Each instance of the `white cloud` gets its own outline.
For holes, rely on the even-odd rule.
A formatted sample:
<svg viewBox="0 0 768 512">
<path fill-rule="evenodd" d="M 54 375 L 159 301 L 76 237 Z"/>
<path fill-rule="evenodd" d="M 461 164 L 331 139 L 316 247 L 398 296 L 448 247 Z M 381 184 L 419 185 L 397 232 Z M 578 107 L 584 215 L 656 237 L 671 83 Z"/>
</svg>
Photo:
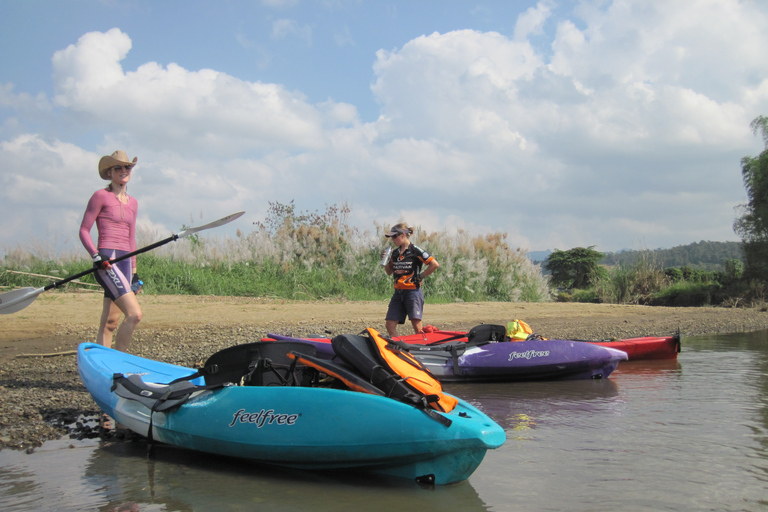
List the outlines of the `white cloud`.
<svg viewBox="0 0 768 512">
<path fill-rule="evenodd" d="M 56 94 L 54 100 L 58 106 L 85 115 L 90 122 L 105 127 L 117 125 L 139 144 L 155 144 L 159 142 L 178 151 L 229 154 L 280 147 L 284 150 L 316 148 L 324 144 L 321 120 L 315 108 L 307 103 L 304 97 L 287 91 L 279 85 L 244 81 L 210 69 L 190 71 L 172 63 L 165 68 L 154 62 L 143 64 L 134 72 L 125 72 L 120 65 L 131 45 L 130 39 L 117 28 L 104 33 L 89 33 L 80 38 L 77 44 L 54 54 L 53 61 Z"/>
<path fill-rule="evenodd" d="M 468 134 L 463 116 L 468 108 L 499 112 L 516 126 L 526 122 L 517 115 L 525 113 L 516 100 L 517 84 L 531 79 L 535 70 L 541 66 L 541 61 L 527 42 L 515 42 L 497 33 L 481 33 L 470 29 L 442 34 L 434 33 L 429 36 L 422 36 L 407 43 L 400 51 L 392 52 L 379 50 L 374 68 L 377 77 L 372 89 L 382 106 L 383 115 L 393 120 L 386 135 L 395 136 L 431 136 L 459 143 L 469 136 L 472 141 L 481 140 L 485 133 Z"/>
<path fill-rule="evenodd" d="M 59 241 L 71 247 L 71 242 L 77 239 L 77 233 L 86 202 L 93 191 L 87 192 L 82 189 L 82 183 L 99 181 L 94 155 L 74 145 L 58 141 L 51 143 L 46 142 L 36 135 L 25 134 L 8 141 L 0 141 L 0 211 L 4 220 L 0 225 L 0 239 L 6 249 L 8 243 L 33 238 L 39 239 L 58 237 Z"/>
<path fill-rule="evenodd" d="M 0 84 L 0 107 L 11 107 L 20 111 L 46 111 L 50 110 L 50 106 L 47 100 L 43 94 L 39 94 L 35 96 L 27 93 L 14 94 L 14 85 L 10 83 Z"/>
<path fill-rule="evenodd" d="M 349 46 L 353 46 L 356 44 L 354 39 L 351 34 L 349 27 L 346 25 L 344 25 L 343 29 L 334 33 L 334 40 L 337 46 L 342 47 Z"/>
<path fill-rule="evenodd" d="M 278 19 L 273 22 L 271 36 L 275 39 L 283 39 L 291 37 L 299 39 L 308 45 L 312 45 L 312 28 L 307 25 L 299 25 L 299 23 L 292 19 Z"/>
<path fill-rule="evenodd" d="M 302 209 L 322 209 L 324 204 L 351 199 L 358 222 L 405 220 L 437 231 L 458 226 L 480 231 L 507 231 L 512 242 L 532 250 L 597 245 L 599 250 L 616 250 L 643 242 L 655 248 L 704 239 L 732 239 L 733 206 L 745 200 L 738 164 L 742 156 L 759 152 L 762 142 L 749 131 L 750 120 L 768 110 L 768 63 L 760 53 L 768 44 L 766 9 L 753 2 L 701 0 L 684 8 L 680 2 L 619 0 L 581 3 L 571 14 L 544 0 L 519 16 L 513 38 L 494 32 L 463 30 L 415 37 L 398 49 L 377 52 L 371 89 L 382 110 L 376 122 L 362 123 L 355 106 L 329 99 L 315 105 L 306 98 L 310 91 L 293 91 L 280 84 L 245 80 L 214 69 L 188 70 L 178 64 L 142 63 L 133 70 L 122 69 L 133 42 L 120 29 L 89 33 L 53 56 L 54 95 L 50 99 L 0 84 L 0 106 L 14 114 L 4 117 L 0 130 L 0 214 L 15 220 L 0 227 L 3 240 L 23 239 L 29 232 L 56 230 L 74 234 L 88 196 L 103 183 L 95 176 L 98 158 L 121 147 L 140 159 L 130 187 L 139 199 L 141 219 L 174 232 L 192 214 L 210 219 L 245 208 L 251 221 L 264 218 L 269 201 L 295 202 Z M 312 41 L 312 30 L 290 19 L 274 21 L 272 37 Z M 77 146 L 83 133 L 104 133 L 90 151 Z M 41 123 L 55 128 L 41 135 L 24 127 Z M 552 38 L 545 54 L 529 39 Z"/>
<path fill-rule="evenodd" d="M 543 25 L 550 16 L 552 8 L 549 2 L 539 2 L 535 7 L 531 7 L 519 16 L 515 25 L 514 34 L 515 41 L 524 41 L 533 35 L 540 35 L 543 31 Z"/>
</svg>

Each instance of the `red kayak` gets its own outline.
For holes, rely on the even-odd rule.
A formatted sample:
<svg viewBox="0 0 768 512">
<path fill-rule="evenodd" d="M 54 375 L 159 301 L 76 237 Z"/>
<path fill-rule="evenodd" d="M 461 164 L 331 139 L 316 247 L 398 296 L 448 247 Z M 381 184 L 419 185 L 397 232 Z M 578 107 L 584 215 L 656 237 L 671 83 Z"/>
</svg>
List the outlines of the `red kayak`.
<svg viewBox="0 0 768 512">
<path fill-rule="evenodd" d="M 594 344 L 603 347 L 617 349 L 627 353 L 629 361 L 642 360 L 676 359 L 681 347 L 679 334 L 674 336 L 656 337 L 651 336 L 610 341 L 606 340 L 601 341 L 591 340 L 567 340 Z M 395 337 L 392 339 L 411 344 L 418 345 L 437 344 L 444 340 L 458 340 L 467 341 L 467 331 L 454 331 L 440 330 L 428 325 L 425 329 L 430 332 Z M 330 338 L 322 340 L 330 342 Z"/>
<path fill-rule="evenodd" d="M 606 340 L 568 340 L 590 343 L 605 347 L 617 349 L 626 352 L 630 361 L 637 360 L 672 359 L 676 359 L 681 347 L 679 334 L 673 336 L 657 337 L 651 336 L 610 341 Z M 393 338 L 411 344 L 428 344 L 463 335 L 466 336 L 467 332 L 457 331 L 447 331 L 436 329 L 426 333 L 401 336 Z"/>
<path fill-rule="evenodd" d="M 681 348 L 680 338 L 678 334 L 673 336 L 659 337 L 645 337 L 625 339 L 613 341 L 587 341 L 590 343 L 621 350 L 627 353 L 630 361 L 641 360 L 675 359 Z"/>
</svg>

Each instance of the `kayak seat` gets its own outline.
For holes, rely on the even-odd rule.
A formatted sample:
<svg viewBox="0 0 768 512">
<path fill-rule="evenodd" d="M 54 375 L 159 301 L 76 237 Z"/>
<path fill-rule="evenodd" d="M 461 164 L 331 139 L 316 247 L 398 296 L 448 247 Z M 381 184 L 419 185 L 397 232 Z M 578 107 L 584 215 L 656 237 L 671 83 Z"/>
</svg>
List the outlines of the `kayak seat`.
<svg viewBox="0 0 768 512">
<path fill-rule="evenodd" d="M 317 370 L 301 363 L 296 359 L 290 358 L 289 353 L 297 353 L 312 356 L 316 354 L 316 348 L 310 344 L 291 342 L 275 341 L 277 342 L 260 342 L 256 344 L 258 358 L 253 362 L 248 374 L 244 381 L 244 385 L 267 386 L 311 386 L 317 379 Z"/>
<path fill-rule="evenodd" d="M 472 328 L 467 335 L 467 344 L 473 344 L 473 345 L 491 342 L 502 342 L 507 341 L 507 330 L 505 326 L 492 324 L 483 324 Z"/>
<path fill-rule="evenodd" d="M 140 402 L 153 411 L 163 412 L 183 404 L 192 394 L 206 388 L 196 386 L 190 382 L 186 381 L 177 382 L 169 385 L 152 383 L 143 381 L 140 375 L 133 374 L 126 376 L 122 374 L 114 374 L 112 390 L 120 397 Z"/>
<path fill-rule="evenodd" d="M 226 348 L 210 356 L 198 373 L 204 376 L 207 385 L 230 383 L 237 385 L 280 386 L 310 386 L 316 376 L 316 371 L 288 357 L 289 351 L 313 356 L 317 350 L 311 344 L 296 342 L 285 342 L 281 341 L 265 342 L 260 341 Z"/>
</svg>

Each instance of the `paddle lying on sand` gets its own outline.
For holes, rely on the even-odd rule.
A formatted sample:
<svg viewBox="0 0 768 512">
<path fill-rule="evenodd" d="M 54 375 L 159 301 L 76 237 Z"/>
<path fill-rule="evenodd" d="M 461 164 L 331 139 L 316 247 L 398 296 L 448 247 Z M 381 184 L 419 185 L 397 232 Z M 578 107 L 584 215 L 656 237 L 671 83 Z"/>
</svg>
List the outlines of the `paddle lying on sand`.
<svg viewBox="0 0 768 512">
<path fill-rule="evenodd" d="M 34 301 L 39 294 L 50 289 L 58 287 L 66 283 L 96 271 L 97 267 L 93 267 L 87 270 L 40 288 L 27 287 L 0 294 L 0 314 L 7 314 L 16 312 L 25 308 Z M 194 227 L 186 229 L 165 239 L 119 257 L 110 260 L 112 263 L 124 260 L 141 253 L 143 253 L 168 243 L 204 230 L 221 226 L 230 222 L 242 216 L 245 212 L 241 211 L 229 215 L 213 222 L 199 227 Z"/>
</svg>

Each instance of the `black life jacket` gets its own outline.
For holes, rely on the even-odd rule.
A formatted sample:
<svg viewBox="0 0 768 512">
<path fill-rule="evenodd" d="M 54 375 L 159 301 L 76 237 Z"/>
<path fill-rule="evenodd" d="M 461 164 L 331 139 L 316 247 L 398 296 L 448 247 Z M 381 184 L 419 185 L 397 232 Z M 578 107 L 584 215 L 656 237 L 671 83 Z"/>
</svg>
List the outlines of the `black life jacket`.
<svg viewBox="0 0 768 512">
<path fill-rule="evenodd" d="M 443 393 L 441 385 L 423 365 L 406 351 L 401 350 L 398 346 L 381 337 L 377 331 L 369 328 L 366 336 L 354 335 L 340 335 L 332 339 L 332 345 L 335 353 L 343 361 L 358 370 L 375 386 L 383 390 L 387 396 L 421 407 L 446 412 L 453 410 L 458 402 L 455 397 Z"/>
</svg>

